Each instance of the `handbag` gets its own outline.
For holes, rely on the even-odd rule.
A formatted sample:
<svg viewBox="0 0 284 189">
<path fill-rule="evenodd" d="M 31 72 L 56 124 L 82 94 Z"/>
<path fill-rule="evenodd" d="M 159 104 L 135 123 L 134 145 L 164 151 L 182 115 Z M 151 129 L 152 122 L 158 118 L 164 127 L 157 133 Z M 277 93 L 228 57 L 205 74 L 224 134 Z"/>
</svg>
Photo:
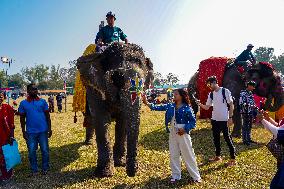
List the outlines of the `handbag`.
<svg viewBox="0 0 284 189">
<path fill-rule="evenodd" d="M 13 168 L 21 163 L 21 156 L 18 148 L 18 144 L 16 140 L 14 140 L 12 145 L 9 144 L 2 146 L 3 155 L 5 160 L 5 163 L 7 171 L 11 170 Z"/>
</svg>

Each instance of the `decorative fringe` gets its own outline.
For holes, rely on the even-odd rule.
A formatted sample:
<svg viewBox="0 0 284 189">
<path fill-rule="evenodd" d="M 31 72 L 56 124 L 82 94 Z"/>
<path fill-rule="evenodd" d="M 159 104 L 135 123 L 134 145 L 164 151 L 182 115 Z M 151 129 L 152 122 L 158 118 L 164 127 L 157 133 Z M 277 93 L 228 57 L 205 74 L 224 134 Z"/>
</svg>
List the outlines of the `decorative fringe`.
<svg viewBox="0 0 284 189">
<path fill-rule="evenodd" d="M 73 104 L 72 103 L 73 108 L 73 112 L 75 112 L 74 121 L 75 123 L 75 119 L 77 121 L 76 111 L 77 112 L 81 111 L 79 112 L 85 113 L 86 111 L 86 87 L 85 87 L 81 78 L 80 73 L 78 70 L 76 73 L 75 85 L 74 89 Z M 85 50 L 83 54 L 83 56 L 84 56 L 95 53 L 96 45 L 94 44 L 90 44 Z"/>
</svg>

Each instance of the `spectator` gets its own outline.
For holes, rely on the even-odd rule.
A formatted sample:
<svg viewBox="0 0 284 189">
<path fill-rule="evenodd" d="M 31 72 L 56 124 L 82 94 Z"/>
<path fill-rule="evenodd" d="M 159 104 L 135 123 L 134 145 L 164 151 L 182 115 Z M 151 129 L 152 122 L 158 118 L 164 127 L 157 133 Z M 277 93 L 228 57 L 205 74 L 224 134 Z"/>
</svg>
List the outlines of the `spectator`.
<svg viewBox="0 0 284 189">
<path fill-rule="evenodd" d="M 5 93 L 2 91 L 0 91 L 0 174 L 0 181 L 2 181 L 9 180 L 12 176 L 12 174 L 13 170 L 7 171 L 3 154 L 2 147 L 3 146 L 7 144 L 11 144 L 13 143 L 14 129 L 14 112 L 13 108 L 9 105 L 4 103 L 6 98 Z"/>
<path fill-rule="evenodd" d="M 197 165 L 196 157 L 193 149 L 190 134 L 190 130 L 196 127 L 196 122 L 195 117 L 191 108 L 189 104 L 189 98 L 186 92 L 182 89 L 179 89 L 174 92 L 174 103 L 170 103 L 161 105 L 149 104 L 145 96 L 143 96 L 143 102 L 153 110 L 158 111 L 166 111 L 166 130 L 170 133 L 169 136 L 170 163 L 172 172 L 172 177 L 171 182 L 174 183 L 181 179 L 181 155 L 185 163 L 187 169 L 194 182 L 201 182 L 201 177 Z M 169 122 L 171 124 L 171 128 L 169 130 L 168 126 Z"/>
<path fill-rule="evenodd" d="M 233 99 L 229 90 L 221 87 L 220 88 L 217 82 L 217 78 L 214 76 L 212 76 L 207 79 L 207 86 L 213 91 L 209 93 L 206 105 L 201 104 L 198 100 L 199 106 L 207 111 L 212 105 L 213 107 L 212 117 L 211 121 L 213 134 L 214 143 L 216 151 L 216 156 L 209 161 L 222 161 L 221 154 L 220 133 L 222 132 L 225 140 L 229 148 L 230 152 L 231 160 L 227 164 L 228 166 L 232 166 L 236 164 L 235 157 L 235 150 L 229 130 L 228 124 L 229 126 L 233 123 L 232 119 L 234 107 L 233 103 Z M 228 107 L 229 104 L 229 109 Z"/>
<path fill-rule="evenodd" d="M 256 103 L 255 103 L 252 91 L 255 89 L 256 84 L 254 81 L 250 81 L 247 83 L 247 87 L 246 89 L 241 91 L 240 96 L 239 104 L 240 106 L 240 111 L 242 118 L 242 134 L 243 144 L 248 146 L 252 143 L 257 143 L 251 140 L 251 133 L 253 118 L 255 117 L 256 107 Z"/>
<path fill-rule="evenodd" d="M 62 105 L 63 95 L 62 97 L 61 93 L 58 93 L 56 97 L 57 104 L 58 110 L 61 114 L 62 111 Z"/>
<path fill-rule="evenodd" d="M 53 94 L 50 94 L 48 100 L 49 105 L 49 109 L 50 113 L 54 112 L 54 98 Z"/>
<path fill-rule="evenodd" d="M 277 145 L 280 145 L 280 149 L 282 149 L 282 152 L 280 152 L 280 158 L 276 159 L 278 160 L 278 168 L 276 174 L 273 179 L 270 186 L 271 189 L 283 189 L 284 187 L 284 154 L 284 147 L 284 119 L 282 119 L 279 123 L 279 124 L 269 117 L 268 113 L 262 110 L 258 116 L 259 119 L 266 129 L 272 133 L 273 134 L 273 138 L 276 139 L 277 143 L 274 144 L 274 148 L 278 148 Z"/>
<path fill-rule="evenodd" d="M 42 174 L 46 175 L 50 167 L 49 164 L 49 151 L 48 138 L 50 138 L 52 134 L 50 116 L 48 106 L 45 100 L 38 97 L 38 90 L 35 84 L 28 84 L 27 89 L 28 95 L 26 100 L 24 100 L 20 103 L 19 110 L 21 124 L 23 136 L 26 141 L 28 149 L 29 157 L 30 164 L 32 173 L 31 176 L 33 176 L 38 173 L 37 156 L 36 152 L 39 144 L 42 156 Z"/>
</svg>

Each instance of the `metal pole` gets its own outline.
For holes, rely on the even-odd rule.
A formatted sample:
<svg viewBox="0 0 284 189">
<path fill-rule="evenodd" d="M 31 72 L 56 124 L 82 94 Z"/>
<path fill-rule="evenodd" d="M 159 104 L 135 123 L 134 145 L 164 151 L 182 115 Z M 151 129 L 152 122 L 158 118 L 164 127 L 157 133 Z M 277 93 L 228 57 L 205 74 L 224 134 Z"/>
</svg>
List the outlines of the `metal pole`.
<svg viewBox="0 0 284 189">
<path fill-rule="evenodd" d="M 67 94 L 65 89 L 65 112 L 67 112 Z"/>
</svg>

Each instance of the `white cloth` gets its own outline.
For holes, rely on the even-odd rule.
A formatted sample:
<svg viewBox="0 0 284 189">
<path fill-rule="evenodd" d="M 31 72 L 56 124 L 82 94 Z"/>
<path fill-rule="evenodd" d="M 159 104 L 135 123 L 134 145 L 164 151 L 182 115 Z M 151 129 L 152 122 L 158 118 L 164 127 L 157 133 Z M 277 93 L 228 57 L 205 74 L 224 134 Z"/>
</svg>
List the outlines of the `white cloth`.
<svg viewBox="0 0 284 189">
<path fill-rule="evenodd" d="M 201 177 L 197 166 L 196 157 L 193 150 L 192 145 L 191 138 L 189 134 L 184 134 L 180 137 L 177 133 L 178 128 L 183 128 L 185 124 L 176 124 L 175 121 L 175 115 L 172 119 L 171 123 L 171 127 L 169 137 L 169 142 L 170 160 L 170 164 L 172 172 L 172 178 L 179 180 L 181 179 L 181 156 L 185 164 L 187 169 L 191 177 L 195 180 L 201 180 Z"/>
<path fill-rule="evenodd" d="M 211 106 L 213 106 L 212 116 L 212 120 L 219 121 L 228 121 L 229 117 L 228 106 L 227 108 L 227 103 L 229 104 L 229 103 L 233 102 L 233 97 L 232 99 L 231 92 L 227 89 L 225 89 L 225 92 L 226 100 L 223 97 L 222 91 L 222 87 L 220 87 L 220 89 L 216 92 L 217 91 L 213 91 L 213 101 L 210 97 L 210 93 L 209 92 L 206 104 L 206 105 Z M 226 101 L 227 100 L 227 102 Z"/>
<path fill-rule="evenodd" d="M 261 121 L 261 122 L 267 130 L 268 130 L 273 134 L 274 138 L 277 138 L 278 132 L 280 130 L 284 130 L 284 128 L 282 127 L 278 127 L 274 125 L 268 121 L 264 119 Z"/>
</svg>

